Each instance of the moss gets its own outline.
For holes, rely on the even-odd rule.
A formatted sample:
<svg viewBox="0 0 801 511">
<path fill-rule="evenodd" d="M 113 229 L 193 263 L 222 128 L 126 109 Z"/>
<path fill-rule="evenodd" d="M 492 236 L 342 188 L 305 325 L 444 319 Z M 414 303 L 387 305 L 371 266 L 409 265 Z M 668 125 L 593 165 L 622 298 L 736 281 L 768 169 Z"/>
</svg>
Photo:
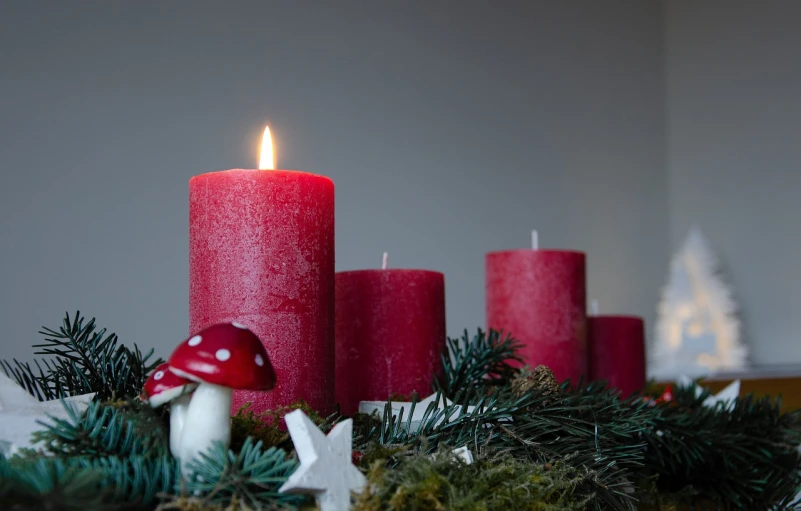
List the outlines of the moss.
<svg viewBox="0 0 801 511">
<path fill-rule="evenodd" d="M 449 449 L 441 446 L 437 453 L 428 456 L 419 454 L 401 459 L 397 467 L 389 469 L 380 461 L 374 461 L 367 475 L 369 483 L 367 489 L 358 497 L 354 510 L 359 511 L 508 511 L 512 509 L 523 511 L 576 511 L 585 509 L 592 497 L 579 497 L 573 491 L 590 476 L 560 462 L 543 464 L 517 460 L 507 455 L 485 456 L 469 466 L 456 457 Z"/>
<path fill-rule="evenodd" d="M 375 462 L 381 462 L 378 464 L 383 464 L 390 459 L 395 459 L 399 456 L 404 455 L 409 455 L 411 452 L 409 447 L 405 445 L 387 445 L 371 442 L 367 447 L 362 454 L 363 455 L 359 461 L 358 466 L 365 468 L 372 467 Z"/>
<path fill-rule="evenodd" d="M 298 409 L 302 410 L 314 423 L 324 431 L 330 428 L 327 420 L 314 410 L 304 400 L 298 400 L 290 405 L 281 407 L 258 414 L 250 410 L 251 403 L 244 404 L 231 419 L 231 448 L 234 452 L 238 452 L 247 437 L 251 437 L 256 441 L 262 441 L 265 449 L 271 447 L 280 447 L 290 451 L 292 447 L 290 438 L 283 422 L 283 416 L 292 411 Z"/>
</svg>

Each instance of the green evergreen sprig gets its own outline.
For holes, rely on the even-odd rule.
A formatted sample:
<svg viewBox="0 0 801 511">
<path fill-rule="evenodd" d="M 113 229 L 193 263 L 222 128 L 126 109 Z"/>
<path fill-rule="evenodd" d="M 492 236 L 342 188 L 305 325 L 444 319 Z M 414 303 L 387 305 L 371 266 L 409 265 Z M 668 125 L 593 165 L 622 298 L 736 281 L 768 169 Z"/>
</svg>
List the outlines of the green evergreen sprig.
<svg viewBox="0 0 801 511">
<path fill-rule="evenodd" d="M 509 424 L 512 418 L 531 405 L 533 396 L 515 397 L 509 394 L 486 395 L 474 388 L 457 394 L 457 400 L 449 404 L 438 407 L 437 403 L 442 403 L 443 392 L 436 392 L 437 399 L 428 405 L 419 421 L 412 421 L 413 414 L 418 404 L 417 400 L 412 401 L 408 414 L 403 407 L 398 415 L 393 415 L 391 403 L 386 404 L 380 421 L 359 421 L 355 422 L 354 435 L 359 440 L 361 448 L 366 448 L 372 441 L 384 445 L 403 445 L 412 450 L 434 449 L 441 444 L 455 448 L 463 445 L 480 446 L 490 445 L 502 436 L 500 424 Z M 474 409 L 469 412 L 466 403 L 475 402 Z"/>
<path fill-rule="evenodd" d="M 443 390 L 446 396 L 452 399 L 469 387 L 479 386 L 489 389 L 507 384 L 513 378 L 517 371 L 509 362 L 523 363 L 518 353 L 521 346 L 519 342 L 511 336 L 494 330 L 487 333 L 479 329 L 472 338 L 466 329 L 461 338 L 448 338 L 446 350 L 442 355 L 444 373 L 436 385 Z"/>
<path fill-rule="evenodd" d="M 293 508 L 309 499 L 303 496 L 282 494 L 277 491 L 297 466 L 297 461 L 280 448 L 264 449 L 261 443 L 248 438 L 237 452 L 216 445 L 190 466 L 194 474 L 182 482 L 178 462 L 169 455 L 166 424 L 160 415 L 141 404 L 131 403 L 112 405 L 93 402 L 82 415 L 71 409 L 68 419 L 55 421 L 35 436 L 43 442 L 47 457 L 30 450 L 9 459 L 0 458 L 0 509 L 80 509 L 87 511 L 98 509 L 153 509 L 160 499 L 175 499 L 187 494 L 202 502 L 227 505 L 235 501 L 254 509 L 267 508 Z"/>
<path fill-rule="evenodd" d="M 209 452 L 201 454 L 201 459 L 190 462 L 190 468 L 195 474 L 186 481 L 186 493 L 205 495 L 204 502 L 226 504 L 235 501 L 254 509 L 259 509 L 267 504 L 283 507 L 293 507 L 304 502 L 308 502 L 308 497 L 278 492 L 278 488 L 285 483 L 290 474 L 295 470 L 298 464 L 295 459 L 288 458 L 286 452 L 279 448 L 271 447 L 265 450 L 260 442 L 254 442 L 249 437 L 238 453 L 225 449 L 221 443 L 216 443 Z"/>
<path fill-rule="evenodd" d="M 574 392 L 566 383 L 562 388 L 564 395 L 557 399 L 542 389 L 517 397 L 507 391 L 488 395 L 477 389 L 461 393 L 457 401 L 449 405 L 436 407 L 442 396 L 428 406 L 418 424 L 411 420 L 416 405 L 414 401 L 407 415 L 404 409 L 394 416 L 389 402 L 379 422 L 357 421 L 355 433 L 361 443 L 358 448 L 367 450 L 371 441 L 386 446 L 397 447 L 400 455 L 392 456 L 390 466 L 399 463 L 405 453 L 431 452 L 441 444 L 453 448 L 465 446 L 477 452 L 484 450 L 507 452 L 517 459 L 540 463 L 561 459 L 576 470 L 586 471 L 586 476 L 576 491 L 585 497 L 594 495 L 594 508 L 629 510 L 635 507 L 635 496 L 630 492 L 634 472 L 642 469 L 645 444 L 639 437 L 643 422 L 649 418 L 646 407 L 621 406 L 615 393 L 600 384 L 584 386 Z M 471 412 L 465 404 L 471 402 L 477 403 Z"/>
<path fill-rule="evenodd" d="M 95 392 L 100 400 L 121 399 L 136 396 L 140 391 L 147 377 L 163 360 L 153 357 L 153 350 L 144 353 L 134 344 L 132 349 L 120 344 L 116 334 L 107 332 L 106 328 L 98 329 L 94 318 L 88 321 L 78 311 L 72 319 L 68 312 L 59 329 L 42 328 L 39 333 L 45 336 L 44 343 L 32 345 L 38 349 L 35 354 L 48 356 L 34 361 L 35 368 L 29 363 L 24 363 L 15 359 L 11 362 L 0 360 L 0 366 L 9 377 L 13 377 L 22 387 L 40 400 L 49 400 Z"/>
<path fill-rule="evenodd" d="M 42 423 L 42 430 L 34 434 L 33 440 L 42 442 L 43 448 L 48 454 L 61 457 L 78 456 L 90 458 L 99 458 L 113 456 L 132 456 L 146 455 L 150 457 L 166 456 L 169 451 L 169 441 L 167 425 L 167 418 L 163 412 L 151 409 L 148 405 L 133 401 L 116 405 L 104 404 L 96 401 L 90 403 L 85 411 L 79 414 L 73 406 L 66 406 L 68 417 L 64 419 L 54 419 Z"/>
<path fill-rule="evenodd" d="M 49 458 L 40 458 L 12 464 L 0 455 L 0 508 L 29 511 L 45 509 L 64 511 L 99 511 L 104 509 L 105 496 L 99 490 L 103 474 L 92 471 L 87 471 L 76 463 L 65 460 Z"/>
<path fill-rule="evenodd" d="M 658 476 L 656 488 L 665 493 L 679 493 L 692 487 L 693 499 L 727 503 L 729 507 L 739 509 L 767 509 L 778 505 L 778 509 L 791 509 L 801 489 L 801 453 L 797 450 L 801 442 L 801 411 L 782 412 L 781 400 L 767 397 L 759 398 L 749 395 L 738 398 L 729 407 L 722 402 L 711 408 L 702 404 L 708 393 L 696 397 L 691 388 L 674 391 L 674 403 L 651 408 L 651 419 L 645 425 L 643 437 L 648 444 L 644 462 L 649 472 Z"/>
<path fill-rule="evenodd" d="M 178 463 L 170 457 L 135 456 L 92 458 L 78 456 L 61 458 L 51 457 L 40 457 L 35 459 L 13 458 L 9 460 L 0 457 L 0 508 L 17 511 L 28 510 L 98 511 L 103 510 L 151 510 L 158 502 L 158 495 L 167 492 L 174 493 L 180 479 Z"/>
</svg>

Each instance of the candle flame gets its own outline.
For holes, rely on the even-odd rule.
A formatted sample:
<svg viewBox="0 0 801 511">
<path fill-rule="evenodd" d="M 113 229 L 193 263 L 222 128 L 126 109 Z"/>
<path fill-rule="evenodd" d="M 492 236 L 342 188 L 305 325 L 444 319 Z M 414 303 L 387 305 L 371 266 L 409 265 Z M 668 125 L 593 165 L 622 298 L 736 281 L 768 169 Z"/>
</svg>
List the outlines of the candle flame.
<svg viewBox="0 0 801 511">
<path fill-rule="evenodd" d="M 264 131 L 261 148 L 260 156 L 259 169 L 264 170 L 275 170 L 275 162 L 273 145 L 269 126 L 266 126 Z"/>
</svg>

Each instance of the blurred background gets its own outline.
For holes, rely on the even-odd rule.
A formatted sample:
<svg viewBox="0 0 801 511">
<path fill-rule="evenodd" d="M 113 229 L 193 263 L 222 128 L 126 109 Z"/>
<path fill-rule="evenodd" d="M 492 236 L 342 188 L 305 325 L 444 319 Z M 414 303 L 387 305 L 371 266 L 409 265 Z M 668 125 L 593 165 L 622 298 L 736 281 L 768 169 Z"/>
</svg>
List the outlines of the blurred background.
<svg viewBox="0 0 801 511">
<path fill-rule="evenodd" d="M 433 269 L 446 273 L 448 333 L 484 326 L 484 255 L 487 251 L 526 247 L 536 227 L 542 248 L 577 249 L 588 253 L 588 296 L 598 300 L 600 313 L 630 313 L 645 317 L 651 333 L 671 256 L 693 224 L 702 227 L 742 310 L 743 336 L 756 364 L 801 363 L 801 199 L 801 118 L 800 3 L 792 1 L 441 1 L 243 1 L 3 1 L 0 5 L 0 317 L 0 358 L 30 358 L 40 325 L 57 326 L 65 311 L 80 310 L 130 341 L 164 356 L 188 334 L 188 179 L 207 171 L 256 166 L 262 126 L 272 125 L 279 167 L 328 175 L 337 183 L 337 270 L 380 267 L 382 251 L 390 252 L 390 266 Z"/>
</svg>

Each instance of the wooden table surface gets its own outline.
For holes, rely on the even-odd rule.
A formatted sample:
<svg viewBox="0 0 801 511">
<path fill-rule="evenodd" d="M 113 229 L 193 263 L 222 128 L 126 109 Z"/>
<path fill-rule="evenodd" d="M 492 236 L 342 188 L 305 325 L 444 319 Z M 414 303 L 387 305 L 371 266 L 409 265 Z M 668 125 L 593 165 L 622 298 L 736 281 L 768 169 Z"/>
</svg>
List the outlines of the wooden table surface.
<svg viewBox="0 0 801 511">
<path fill-rule="evenodd" d="M 706 378 L 702 381 L 702 385 L 715 394 L 736 379 L 741 380 L 740 395 L 751 393 L 758 397 L 769 395 L 773 397 L 781 396 L 783 409 L 787 411 L 801 409 L 801 367 L 795 366 L 787 366 L 783 367 L 770 367 L 756 368 L 735 373 L 722 374 Z"/>
</svg>

